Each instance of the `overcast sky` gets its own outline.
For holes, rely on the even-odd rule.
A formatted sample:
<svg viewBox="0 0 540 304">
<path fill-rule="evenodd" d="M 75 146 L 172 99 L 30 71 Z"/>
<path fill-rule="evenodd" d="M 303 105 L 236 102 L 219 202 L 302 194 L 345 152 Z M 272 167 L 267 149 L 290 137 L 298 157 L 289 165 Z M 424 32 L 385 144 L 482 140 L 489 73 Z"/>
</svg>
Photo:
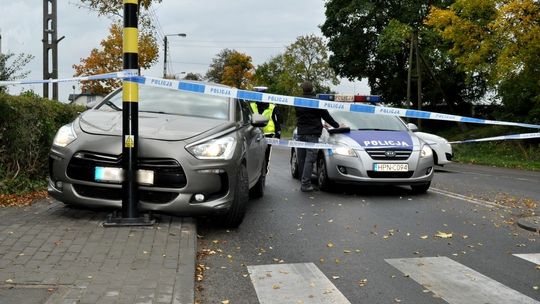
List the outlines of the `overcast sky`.
<svg viewBox="0 0 540 304">
<path fill-rule="evenodd" d="M 225 48 L 234 49 L 252 56 L 253 62 L 256 66 L 283 52 L 286 46 L 294 42 L 298 36 L 313 34 L 322 36 L 319 27 L 324 21 L 324 0 L 280 0 L 264 1 L 242 0 L 229 1 L 215 0 L 163 0 L 162 4 L 154 5 L 155 16 L 158 21 L 158 39 L 160 47 L 160 57 L 158 63 L 148 70 L 142 72 L 146 75 L 160 77 L 163 73 L 163 34 L 186 33 L 187 37 L 168 37 L 172 71 L 167 72 L 180 75 L 183 71 L 205 74 L 212 59 L 221 50 Z M 58 37 L 66 36 L 59 44 L 59 78 L 71 78 L 74 73 L 72 66 L 89 55 L 91 49 L 99 46 L 99 42 L 107 36 L 111 19 L 104 17 L 98 17 L 97 13 L 78 8 L 75 0 L 58 0 Z M 2 37 L 2 52 L 25 53 L 35 55 L 34 59 L 26 68 L 32 72 L 27 78 L 42 79 L 42 21 L 43 0 L 19 0 L 15 1 L 1 0 L 0 11 L 0 29 Z M 360 93 L 369 95 L 369 89 L 365 81 L 352 83 L 345 80 L 335 90 L 344 94 Z M 73 93 L 72 85 L 76 85 L 75 93 L 80 93 L 77 83 L 60 84 L 60 100 L 67 101 L 68 94 Z M 42 85 L 28 85 L 23 89 L 33 89 L 37 94 L 42 94 Z M 22 87 L 10 87 L 10 93 L 17 94 Z"/>
</svg>

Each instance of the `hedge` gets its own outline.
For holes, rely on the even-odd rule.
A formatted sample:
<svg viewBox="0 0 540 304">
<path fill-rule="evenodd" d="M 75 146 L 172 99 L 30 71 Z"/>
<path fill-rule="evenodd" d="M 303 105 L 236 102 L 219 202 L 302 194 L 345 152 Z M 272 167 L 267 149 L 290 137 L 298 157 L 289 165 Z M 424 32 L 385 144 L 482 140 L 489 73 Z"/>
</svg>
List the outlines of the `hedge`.
<svg viewBox="0 0 540 304">
<path fill-rule="evenodd" d="M 19 96 L 0 94 L 0 194 L 19 194 L 31 191 L 42 190 L 46 187 L 48 167 L 48 153 L 57 130 L 63 125 L 73 120 L 84 108 L 80 106 L 67 105 L 59 102 L 42 98 L 36 94 L 27 92 Z"/>
</svg>

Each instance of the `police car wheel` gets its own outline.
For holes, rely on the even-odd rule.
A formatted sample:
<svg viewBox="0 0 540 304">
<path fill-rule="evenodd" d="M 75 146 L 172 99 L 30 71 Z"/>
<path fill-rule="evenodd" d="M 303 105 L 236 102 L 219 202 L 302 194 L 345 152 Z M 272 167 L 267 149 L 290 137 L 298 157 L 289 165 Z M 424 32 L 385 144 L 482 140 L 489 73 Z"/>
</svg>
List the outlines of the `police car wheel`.
<svg viewBox="0 0 540 304">
<path fill-rule="evenodd" d="M 411 185 L 412 192 L 416 194 L 423 194 L 427 192 L 430 187 L 431 183 L 432 182 L 426 182 L 428 183 L 417 185 Z"/>
<path fill-rule="evenodd" d="M 299 174 L 297 156 L 296 151 L 295 149 L 291 149 L 291 158 L 290 160 L 291 174 L 293 178 L 297 179 L 299 178 Z"/>
<path fill-rule="evenodd" d="M 324 157 L 319 157 L 317 163 L 317 178 L 319 186 L 320 189 L 325 191 L 329 190 L 331 186 L 331 182 L 328 177 L 327 169 Z"/>
</svg>

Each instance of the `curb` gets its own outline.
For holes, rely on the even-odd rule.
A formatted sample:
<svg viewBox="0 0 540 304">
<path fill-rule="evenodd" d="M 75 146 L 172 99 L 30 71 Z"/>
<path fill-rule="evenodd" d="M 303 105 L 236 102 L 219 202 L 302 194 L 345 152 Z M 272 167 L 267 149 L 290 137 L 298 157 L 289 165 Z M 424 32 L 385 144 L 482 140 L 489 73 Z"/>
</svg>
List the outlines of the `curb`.
<svg viewBox="0 0 540 304">
<path fill-rule="evenodd" d="M 173 297 L 173 304 L 193 304 L 195 300 L 195 270 L 197 246 L 197 241 L 196 220 L 192 218 L 181 218 L 180 237 L 180 243 L 179 262 L 175 281 Z"/>
</svg>

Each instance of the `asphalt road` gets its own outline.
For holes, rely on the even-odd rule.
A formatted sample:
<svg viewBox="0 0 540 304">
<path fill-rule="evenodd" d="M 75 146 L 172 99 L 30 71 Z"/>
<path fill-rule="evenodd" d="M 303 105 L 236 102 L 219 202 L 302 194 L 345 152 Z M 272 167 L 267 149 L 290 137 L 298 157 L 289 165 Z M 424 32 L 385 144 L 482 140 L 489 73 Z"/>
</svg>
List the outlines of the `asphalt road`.
<svg viewBox="0 0 540 304">
<path fill-rule="evenodd" d="M 540 173 L 453 164 L 437 171 L 430 191 L 423 195 L 413 195 L 408 187 L 376 187 L 340 186 L 331 192 L 301 193 L 298 181 L 289 176 L 288 149 L 274 148 L 264 197 L 250 202 L 246 219 L 238 230 L 226 230 L 216 227 L 209 221 L 200 220 L 198 224 L 199 269 L 204 269 L 200 274 L 196 296 L 199 303 L 451 303 L 540 303 L 540 271 L 537 267 L 540 250 L 540 235 L 516 227 L 515 220 L 540 210 Z M 516 256 L 512 254 L 530 254 L 525 256 Z"/>
</svg>

